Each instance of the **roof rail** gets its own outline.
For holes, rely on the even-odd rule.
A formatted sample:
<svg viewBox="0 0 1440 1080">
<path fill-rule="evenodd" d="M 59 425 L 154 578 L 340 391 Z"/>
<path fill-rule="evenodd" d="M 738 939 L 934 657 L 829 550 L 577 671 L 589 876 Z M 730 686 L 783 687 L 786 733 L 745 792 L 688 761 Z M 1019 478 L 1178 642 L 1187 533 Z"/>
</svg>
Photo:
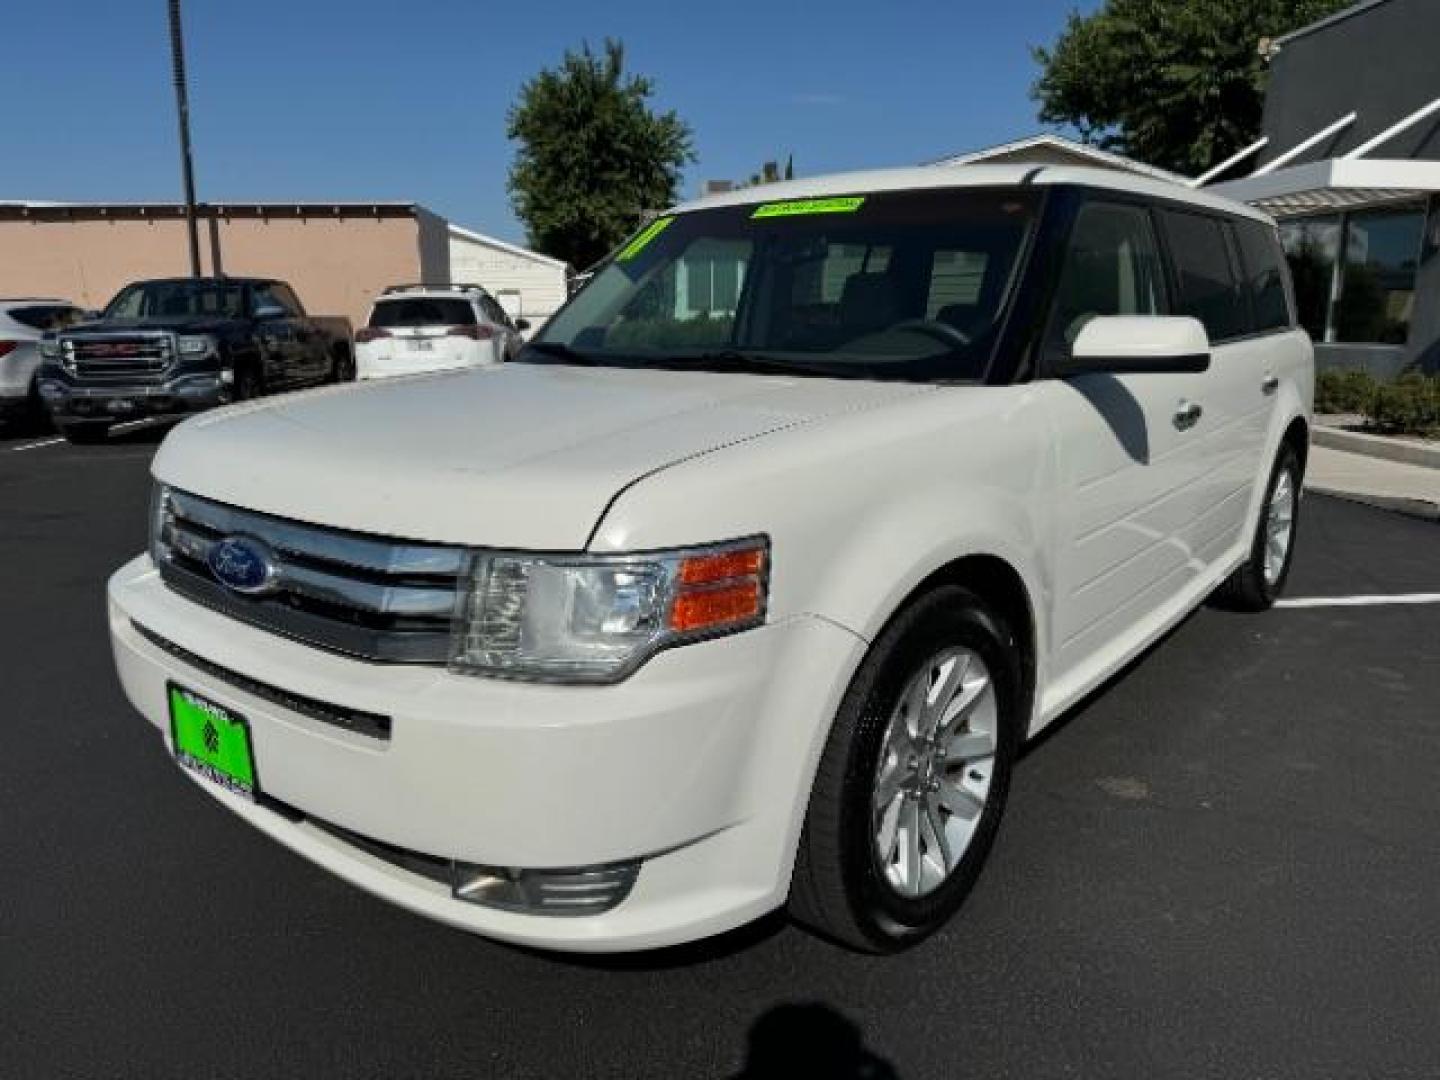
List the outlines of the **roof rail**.
<svg viewBox="0 0 1440 1080">
<path fill-rule="evenodd" d="M 405 283 L 389 286 L 383 289 L 382 295 L 386 295 L 416 290 L 455 291 L 471 291 L 484 293 L 488 291 L 481 285 L 474 283 Z"/>
</svg>

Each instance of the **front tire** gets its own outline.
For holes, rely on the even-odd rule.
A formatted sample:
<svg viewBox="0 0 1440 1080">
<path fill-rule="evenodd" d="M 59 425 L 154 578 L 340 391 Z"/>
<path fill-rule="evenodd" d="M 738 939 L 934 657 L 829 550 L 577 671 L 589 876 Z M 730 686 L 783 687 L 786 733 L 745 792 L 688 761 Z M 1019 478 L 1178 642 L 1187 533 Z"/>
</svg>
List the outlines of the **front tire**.
<svg viewBox="0 0 1440 1080">
<path fill-rule="evenodd" d="M 790 914 L 813 930 L 864 952 L 894 952 L 917 943 L 942 926 L 962 904 L 978 876 L 997 833 L 1024 724 L 1022 668 L 1018 643 L 1000 616 L 968 589 L 943 585 L 919 598 L 894 619 L 870 650 L 844 697 L 817 773 L 792 881 Z"/>
<path fill-rule="evenodd" d="M 1286 442 L 1277 456 L 1266 490 L 1249 553 L 1245 562 L 1216 590 L 1215 599 L 1218 606 L 1240 611 L 1257 612 L 1269 609 L 1283 590 L 1291 568 L 1298 527 L 1302 473 L 1297 452 Z"/>
</svg>

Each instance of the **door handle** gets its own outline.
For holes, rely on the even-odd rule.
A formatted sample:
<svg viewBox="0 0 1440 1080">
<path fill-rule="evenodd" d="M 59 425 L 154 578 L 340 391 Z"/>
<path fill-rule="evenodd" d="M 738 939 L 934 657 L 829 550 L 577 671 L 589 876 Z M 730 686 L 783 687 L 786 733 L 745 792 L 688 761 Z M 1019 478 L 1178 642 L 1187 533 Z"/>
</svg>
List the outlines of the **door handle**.
<svg viewBox="0 0 1440 1080">
<path fill-rule="evenodd" d="M 1274 375 L 1269 375 L 1263 380 L 1261 385 L 1262 393 L 1268 396 L 1273 394 L 1279 389 L 1280 381 L 1278 377 Z"/>
<path fill-rule="evenodd" d="M 1203 414 L 1203 407 L 1198 403 L 1182 401 L 1177 408 L 1173 418 L 1174 425 L 1178 431 L 1186 431 L 1194 427 Z"/>
</svg>

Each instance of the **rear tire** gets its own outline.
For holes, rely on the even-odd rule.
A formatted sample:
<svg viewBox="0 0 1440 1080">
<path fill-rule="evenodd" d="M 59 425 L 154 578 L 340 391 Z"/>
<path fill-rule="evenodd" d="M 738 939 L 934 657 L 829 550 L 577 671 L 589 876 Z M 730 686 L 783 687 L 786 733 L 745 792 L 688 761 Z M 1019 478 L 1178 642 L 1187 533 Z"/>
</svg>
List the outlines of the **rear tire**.
<svg viewBox="0 0 1440 1080">
<path fill-rule="evenodd" d="M 112 424 L 108 421 L 76 421 L 72 422 L 56 423 L 61 435 L 71 444 L 82 445 L 91 445 L 106 442 Z"/>
<path fill-rule="evenodd" d="M 1221 584 L 1212 598 L 1216 606 L 1238 611 L 1259 612 L 1270 608 L 1283 590 L 1291 568 L 1298 529 L 1302 472 L 1296 451 L 1288 442 L 1281 446 L 1271 473 L 1246 561 Z"/>
<path fill-rule="evenodd" d="M 844 696 L 819 767 L 798 852 L 789 905 L 792 917 L 820 934 L 864 952 L 889 953 L 914 945 L 942 926 L 963 903 L 986 860 L 998 829 L 1023 728 L 1023 680 L 1019 644 L 1001 618 L 970 590 L 948 584 L 925 594 L 900 613 L 871 648 Z M 947 656 L 963 668 L 946 668 Z"/>
</svg>

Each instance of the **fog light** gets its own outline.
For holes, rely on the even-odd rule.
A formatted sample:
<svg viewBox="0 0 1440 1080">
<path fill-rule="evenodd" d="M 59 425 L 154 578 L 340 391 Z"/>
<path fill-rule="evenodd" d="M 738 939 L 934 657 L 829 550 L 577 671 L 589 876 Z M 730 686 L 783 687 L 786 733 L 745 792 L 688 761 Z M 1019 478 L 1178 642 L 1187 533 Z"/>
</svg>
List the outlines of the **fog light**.
<svg viewBox="0 0 1440 1080">
<path fill-rule="evenodd" d="M 625 862 L 563 870 L 531 870 L 489 867 L 459 862 L 451 863 L 452 894 L 457 900 L 519 913 L 555 916 L 578 916 L 598 914 L 611 910 L 624 900 L 635 882 L 640 866 L 639 859 Z"/>
</svg>

